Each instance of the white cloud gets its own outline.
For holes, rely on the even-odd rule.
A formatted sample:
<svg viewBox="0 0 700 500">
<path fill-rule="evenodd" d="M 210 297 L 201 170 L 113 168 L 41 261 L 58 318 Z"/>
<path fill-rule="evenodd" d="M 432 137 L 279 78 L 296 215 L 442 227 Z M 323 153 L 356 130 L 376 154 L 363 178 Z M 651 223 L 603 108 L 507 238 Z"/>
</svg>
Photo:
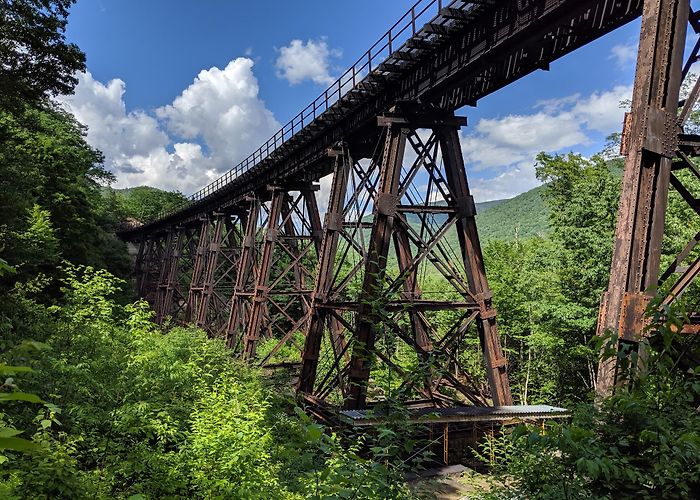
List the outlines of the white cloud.
<svg viewBox="0 0 700 500">
<path fill-rule="evenodd" d="M 631 99 L 632 91 L 632 86 L 627 86 L 619 85 L 609 91 L 603 92 L 595 92 L 585 99 L 577 102 L 572 111 L 577 117 L 583 121 L 588 129 L 597 131 L 606 134 L 621 130 L 625 111 L 621 106 L 621 102 Z"/>
<path fill-rule="evenodd" d="M 619 66 L 626 66 L 636 61 L 637 55 L 637 46 L 633 44 L 619 44 L 612 47 L 611 52 L 609 58 L 615 60 Z"/>
<path fill-rule="evenodd" d="M 477 201 L 483 201 L 512 198 L 541 184 L 537 179 L 535 173 L 534 161 L 524 161 L 515 164 L 505 171 L 491 178 L 485 179 L 470 179 L 471 192 Z"/>
<path fill-rule="evenodd" d="M 190 86 L 183 91 L 171 104 L 156 110 L 157 115 L 164 120 L 170 131 L 184 138 L 192 140 L 203 140 L 210 150 L 212 167 L 222 172 L 233 166 L 233 163 L 250 153 L 279 129 L 280 125 L 258 96 L 259 89 L 257 81 L 252 71 L 253 61 L 246 58 L 239 58 L 232 61 L 222 70 L 216 67 L 201 71 Z"/>
<path fill-rule="evenodd" d="M 463 138 L 462 145 L 466 160 L 474 162 L 477 170 L 483 170 L 504 165 L 512 164 L 525 159 L 542 150 L 550 150 L 554 151 L 580 144 L 586 143 L 588 139 L 570 112 L 553 115 L 539 112 L 531 115 L 510 115 L 500 119 L 482 119 L 477 123 L 474 134 L 467 135 Z"/>
<path fill-rule="evenodd" d="M 624 112 L 619 103 L 631 97 L 632 86 L 617 86 L 608 91 L 594 93 L 584 98 L 579 94 L 538 102 L 535 106 L 536 112 L 526 115 L 511 115 L 494 119 L 481 119 L 473 129 L 464 129 L 461 138 L 462 148 L 468 170 L 478 174 L 470 180 L 475 196 L 479 201 L 511 197 L 528 190 L 539 184 L 535 176 L 534 160 L 539 151 L 558 152 L 570 150 L 577 146 L 586 146 L 592 143 L 591 133 L 606 135 L 621 129 Z"/>
<path fill-rule="evenodd" d="M 298 84 L 306 80 L 310 80 L 317 84 L 328 85 L 334 82 L 335 78 L 331 76 L 329 67 L 331 58 L 341 57 L 341 52 L 337 49 L 330 49 L 325 39 L 317 40 L 308 39 L 305 43 L 301 40 L 297 39 L 292 40 L 289 45 L 278 49 L 279 55 L 275 63 L 278 77 L 286 79 L 292 85 Z"/>
<path fill-rule="evenodd" d="M 165 189 L 178 189 L 189 195 L 216 178 L 257 147 L 280 127 L 277 121 L 258 96 L 258 83 L 252 71 L 253 63 L 250 59 L 240 58 L 230 62 L 223 70 L 216 67 L 201 71 L 190 86 L 170 104 L 155 111 L 155 116 L 144 111 L 127 112 L 123 97 L 126 85 L 122 80 L 114 79 L 105 84 L 94 79 L 90 73 L 80 74 L 75 94 L 59 98 L 59 102 L 88 128 L 87 141 L 105 154 L 105 165 L 117 175 L 117 187 L 127 187 L 145 184 Z M 193 142 L 177 142 L 174 135 Z M 206 154 L 201 144 L 206 145 Z"/>
</svg>

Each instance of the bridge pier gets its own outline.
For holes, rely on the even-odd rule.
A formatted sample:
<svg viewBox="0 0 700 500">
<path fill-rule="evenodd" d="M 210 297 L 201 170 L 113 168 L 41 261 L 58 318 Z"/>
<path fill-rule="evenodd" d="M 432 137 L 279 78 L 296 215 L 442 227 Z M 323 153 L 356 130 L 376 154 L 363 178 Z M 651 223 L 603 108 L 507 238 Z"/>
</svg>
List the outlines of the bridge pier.
<svg viewBox="0 0 700 500">
<path fill-rule="evenodd" d="M 156 322 L 161 325 L 167 317 L 172 317 L 175 322 L 183 320 L 186 315 L 188 297 L 184 291 L 189 289 L 193 262 L 193 257 L 196 253 L 195 241 L 197 232 L 183 226 L 170 229 L 166 235 L 160 265 L 160 274 L 157 289 L 154 309 L 156 313 Z"/>
<path fill-rule="evenodd" d="M 188 303 L 185 318 L 185 323 L 192 323 L 208 332 L 211 337 L 224 337 L 229 317 L 230 300 L 233 293 L 238 260 L 242 244 L 242 228 L 243 222 L 239 213 L 217 213 L 203 220 L 200 230 L 197 250 L 188 297 Z"/>
<path fill-rule="evenodd" d="M 237 351 L 243 341 L 243 331 L 250 315 L 250 290 L 255 284 L 253 273 L 256 257 L 256 236 L 258 232 L 258 220 L 260 216 L 262 207 L 261 200 L 256 196 L 250 196 L 246 201 L 245 214 L 241 221 L 246 222 L 235 278 L 235 283 L 231 299 L 230 313 L 226 329 L 226 340 L 228 347 Z"/>
<path fill-rule="evenodd" d="M 663 236 L 670 184 L 699 215 L 697 199 L 684 184 L 678 172 L 684 169 L 699 180 L 700 173 L 689 157 L 700 155 L 700 137 L 683 133 L 683 126 L 700 93 L 700 86 L 697 81 L 688 98 L 679 105 L 680 90 L 692 64 L 697 60 L 700 42 L 696 44 L 685 64 L 683 60 L 688 23 L 699 33 L 698 14 L 693 12 L 687 0 L 645 1 L 631 112 L 626 116 L 622 139 L 622 154 L 626 156 L 609 286 L 602 298 L 598 324 L 598 336 L 613 332 L 618 349 L 637 351 L 646 325 L 645 310 L 655 296 L 661 292 L 661 307 L 667 306 L 683 293 L 700 271 L 700 259 L 696 259 L 685 268 L 680 264 L 690 256 L 699 239 L 695 236 L 667 270 L 659 277 Z M 602 361 L 599 365 L 596 390 L 600 397 L 610 396 L 617 386 L 624 385 L 628 374 L 622 373 L 616 357 Z M 681 274 L 672 286 L 667 286 L 673 274 Z M 697 331 L 697 325 L 686 325 L 685 330 Z"/>
<path fill-rule="evenodd" d="M 382 374 L 399 380 L 382 390 L 392 391 L 395 385 L 403 397 L 442 407 L 458 400 L 486 406 L 489 398 L 496 405 L 511 404 L 505 359 L 501 349 L 474 218 L 475 212 L 459 147 L 458 132 L 466 120 L 433 109 L 396 109 L 380 117 L 381 137 L 370 163 L 353 161 L 347 146 L 334 152 L 335 168 L 308 325 L 298 391 L 311 403 L 340 405 L 349 410 L 363 409 L 378 396 L 378 388 L 370 386 L 370 379 Z M 489 388 L 479 385 L 459 358 L 465 336 L 471 329 L 479 339 Z M 417 367 L 401 366 L 394 357 L 401 345 L 415 352 Z M 455 249 L 447 234 L 456 229 L 459 248 Z M 432 282 L 427 273 L 428 267 L 441 277 Z M 413 157 L 410 164 L 403 159 L 406 151 Z"/>
<path fill-rule="evenodd" d="M 136 283 L 138 296 L 144 299 L 153 307 L 155 307 L 157 286 L 160 274 L 160 263 L 161 265 L 164 250 L 163 246 L 164 240 L 157 236 L 150 235 L 141 240 L 139 246 L 139 250 L 135 264 Z"/>
</svg>

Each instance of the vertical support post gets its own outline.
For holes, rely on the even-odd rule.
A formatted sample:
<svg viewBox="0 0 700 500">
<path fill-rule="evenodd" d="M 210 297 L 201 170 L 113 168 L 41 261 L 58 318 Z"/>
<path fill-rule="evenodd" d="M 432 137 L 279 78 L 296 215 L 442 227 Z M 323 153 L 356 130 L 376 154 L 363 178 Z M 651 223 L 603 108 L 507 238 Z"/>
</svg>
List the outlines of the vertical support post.
<svg viewBox="0 0 700 500">
<path fill-rule="evenodd" d="M 413 257 L 408 237 L 403 229 L 394 233 L 394 242 L 398 263 L 399 273 L 408 273 L 403 284 L 403 298 L 410 300 L 420 299 L 421 295 L 421 290 L 417 282 L 417 269 L 409 270 Z M 432 348 L 431 342 L 428 333 L 428 326 L 424 316 L 419 311 L 411 311 L 410 314 L 412 331 L 418 347 L 425 352 L 429 352 Z"/>
<path fill-rule="evenodd" d="M 261 208 L 260 201 L 257 196 L 250 202 L 248 210 L 245 230 L 236 278 L 236 282 L 231 301 L 231 311 L 227 328 L 227 344 L 229 348 L 235 348 L 238 343 L 240 335 L 243 329 L 246 316 L 247 300 L 245 296 L 245 288 L 250 279 L 252 270 L 255 260 L 256 247 L 255 242 L 258 220 Z"/>
<path fill-rule="evenodd" d="M 323 228 L 320 217 L 320 214 L 316 198 L 314 189 L 307 188 L 302 190 L 307 211 L 307 215 L 311 227 L 312 235 L 317 255 L 320 255 L 321 244 L 323 236 Z"/>
<path fill-rule="evenodd" d="M 445 465 L 449 465 L 449 424 L 444 422 L 443 433 L 443 460 Z"/>
<path fill-rule="evenodd" d="M 200 284 L 207 255 L 206 254 L 210 231 L 210 223 L 209 218 L 204 218 L 200 227 L 199 238 L 193 266 L 192 277 L 188 294 L 187 306 L 185 312 L 185 323 L 191 323 L 196 316 L 199 304 L 201 300 L 201 288 Z"/>
<path fill-rule="evenodd" d="M 184 239 L 180 228 L 169 230 L 162 262 L 156 302 L 156 322 L 161 325 L 172 310 L 173 294 L 174 289 L 177 285 L 177 280 L 178 262 L 182 247 L 182 243 Z"/>
<path fill-rule="evenodd" d="M 145 237 L 140 240 L 137 254 L 134 265 L 134 274 L 136 289 L 140 298 L 141 296 L 145 274 L 144 271 L 147 265 L 148 249 L 148 239 Z"/>
<path fill-rule="evenodd" d="M 301 293 L 304 288 L 304 274 L 299 262 L 299 245 L 295 238 L 297 233 L 288 195 L 286 193 L 282 202 L 281 215 L 283 222 L 282 227 L 284 231 L 284 236 L 289 237 L 289 241 L 285 244 L 290 252 L 293 263 L 294 285 L 297 293 Z"/>
<path fill-rule="evenodd" d="M 494 406 L 511 405 L 512 401 L 506 367 L 506 359 L 502 351 L 496 323 L 496 312 L 492 304 L 492 295 L 487 281 L 483 258 L 475 220 L 476 211 L 474 201 L 469 189 L 466 172 L 460 146 L 458 131 L 457 127 L 442 127 L 436 130 L 442 152 L 447 183 L 455 198 L 454 202 L 457 209 L 457 232 L 470 292 L 474 294 L 480 308 L 480 312 L 477 322 L 487 375 Z"/>
<path fill-rule="evenodd" d="M 344 217 L 343 212 L 344 204 L 351 164 L 351 160 L 346 150 L 340 151 L 331 150 L 331 154 L 335 157 L 335 165 L 328 206 L 323 227 L 323 232 L 318 253 L 319 258 L 311 305 L 310 320 L 307 328 L 298 388 L 299 393 L 309 394 L 313 392 L 324 328 L 328 320 L 328 315 L 326 306 L 332 286 L 333 272 L 338 245 L 339 233 L 342 229 Z"/>
<path fill-rule="evenodd" d="M 252 302 L 250 318 L 246 327 L 245 343 L 243 356 L 245 360 L 254 358 L 266 310 L 266 303 L 269 291 L 268 287 L 275 245 L 278 237 L 278 226 L 283 202 L 287 193 L 278 188 L 273 188 L 269 217 L 261 256 L 258 268 L 257 278 Z"/>
<path fill-rule="evenodd" d="M 216 271 L 221 245 L 222 231 L 225 217 L 218 213 L 215 220 L 212 237 L 208 242 L 206 250 L 206 262 L 201 279 L 202 294 L 198 306 L 195 318 L 195 324 L 199 327 L 206 327 L 207 313 L 213 291 L 214 279 L 215 269 Z"/>
<path fill-rule="evenodd" d="M 677 145 L 678 128 L 677 115 L 682 73 L 683 56 L 689 12 L 689 0 L 646 0 L 644 8 L 631 113 L 626 117 L 623 135 L 623 153 L 626 157 L 609 285 L 602 299 L 597 333 L 600 337 L 608 331 L 616 332 L 620 342 L 637 344 L 644 326 L 644 311 L 650 299 L 649 289 L 657 283 L 671 165 Z M 601 398 L 612 394 L 617 378 L 616 358 L 599 363 L 596 391 Z"/>
<path fill-rule="evenodd" d="M 409 130 L 393 122 L 388 128 L 373 211 L 373 222 L 368 251 L 368 258 L 365 264 L 364 277 L 356 321 L 356 342 L 353 347 L 350 363 L 348 395 L 344 405 L 346 409 L 360 409 L 365 407 L 367 387 L 372 364 L 373 352 L 376 339 L 376 326 L 379 320 L 371 304 L 379 297 L 381 285 L 385 272 L 387 259 L 398 199 L 399 184 L 407 135 Z"/>
<path fill-rule="evenodd" d="M 147 297 L 149 290 L 149 286 L 151 283 L 152 269 L 156 260 L 156 242 L 154 238 L 148 237 L 144 242 L 145 246 L 143 260 L 141 270 L 141 274 L 139 278 L 137 292 L 139 297 L 144 299 Z"/>
</svg>

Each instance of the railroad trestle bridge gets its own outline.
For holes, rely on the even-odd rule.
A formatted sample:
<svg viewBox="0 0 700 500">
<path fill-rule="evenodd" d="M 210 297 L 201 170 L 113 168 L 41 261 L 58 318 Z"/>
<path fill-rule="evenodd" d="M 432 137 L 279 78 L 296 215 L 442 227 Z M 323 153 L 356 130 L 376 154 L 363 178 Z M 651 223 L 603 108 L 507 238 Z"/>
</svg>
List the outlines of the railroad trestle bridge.
<svg viewBox="0 0 700 500">
<path fill-rule="evenodd" d="M 700 214 L 700 203 L 675 173 L 684 168 L 700 179 L 700 172 L 690 158 L 699 154 L 700 140 L 682 129 L 700 93 L 698 85 L 679 103 L 680 88 L 698 54 L 698 44 L 684 57 L 687 30 L 700 31 L 699 17 L 687 0 L 488 0 L 458 1 L 420 0 L 333 85 L 238 166 L 190 198 L 188 204 L 143 225 L 124 230 L 120 236 L 138 246 L 134 275 L 139 295 L 152 303 L 158 322 L 191 323 L 224 340 L 237 356 L 265 367 L 291 355 L 298 370 L 298 394 L 320 413 L 328 409 L 363 410 L 386 396 L 386 387 L 402 393 L 408 403 L 431 408 L 507 406 L 512 404 L 505 358 L 497 330 L 497 316 L 487 281 L 475 219 L 476 212 L 458 137 L 467 120 L 454 113 L 486 96 L 642 15 L 642 29 L 632 108 L 624 123 L 623 144 L 626 164 L 609 290 L 602 300 L 599 329 L 617 331 L 621 342 L 638 342 L 652 288 L 661 280 L 674 279 L 666 305 L 683 293 L 700 269 L 700 259 L 692 261 L 699 232 L 667 271 L 660 273 L 660 251 L 669 186 L 673 187 Z M 614 360 L 599 367 L 599 392 L 609 394 L 617 380 Z M 329 199 L 319 196 L 319 180 L 330 178 Z M 408 368 L 393 358 L 399 350 L 415 359 Z"/>
</svg>

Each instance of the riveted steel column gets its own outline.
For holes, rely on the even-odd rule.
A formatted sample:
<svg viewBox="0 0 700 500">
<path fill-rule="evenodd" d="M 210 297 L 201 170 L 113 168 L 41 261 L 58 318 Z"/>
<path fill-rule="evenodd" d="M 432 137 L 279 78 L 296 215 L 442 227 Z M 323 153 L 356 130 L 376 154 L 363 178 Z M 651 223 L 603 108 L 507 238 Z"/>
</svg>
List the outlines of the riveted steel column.
<svg viewBox="0 0 700 500">
<path fill-rule="evenodd" d="M 156 302 L 156 320 L 158 324 L 162 324 L 167 316 L 171 314 L 174 288 L 178 285 L 177 279 L 178 265 L 178 261 L 182 250 L 183 236 L 184 229 L 179 228 L 169 231 L 166 242 L 166 246 L 162 263 Z"/>
<path fill-rule="evenodd" d="M 678 132 L 677 115 L 682 73 L 683 56 L 689 12 L 689 0 L 646 0 L 644 8 L 631 113 L 626 117 L 623 135 L 623 152 L 626 156 L 609 286 L 602 299 L 598 328 L 598 336 L 610 331 L 616 333 L 620 341 L 637 344 L 644 327 L 644 311 L 651 297 L 649 289 L 657 283 L 671 166 L 677 145 Z M 598 370 L 597 392 L 600 397 L 610 396 L 616 383 L 617 362 L 614 358 L 600 363 Z"/>
<path fill-rule="evenodd" d="M 365 264 L 363 283 L 356 321 L 356 343 L 354 344 L 350 363 L 348 395 L 344 403 L 345 409 L 361 409 L 365 407 L 367 387 L 374 356 L 373 352 L 376 339 L 376 329 L 379 319 L 371 304 L 379 298 L 381 293 L 381 286 L 384 276 L 398 199 L 398 192 L 406 139 L 409 130 L 397 124 L 389 124 L 385 144 L 376 196 L 374 200 L 373 221 L 368 250 L 368 258 Z"/>
<path fill-rule="evenodd" d="M 339 233 L 342 229 L 344 216 L 343 212 L 349 174 L 352 162 L 346 150 L 340 151 L 335 150 L 331 152 L 335 158 L 335 165 L 328 206 L 323 227 L 323 234 L 319 249 L 319 259 L 311 304 L 310 319 L 307 329 L 298 388 L 298 392 L 308 394 L 313 392 L 324 328 L 328 320 L 326 305 L 332 285 L 333 269 L 336 257 Z"/>
<path fill-rule="evenodd" d="M 470 291 L 479 303 L 480 311 L 477 324 L 484 357 L 485 365 L 494 406 L 513 404 L 511 396 L 506 367 L 506 359 L 502 351 L 496 323 L 496 312 L 492 304 L 492 295 L 487 280 L 475 219 L 476 212 L 474 202 L 469 189 L 459 138 L 458 127 L 443 127 L 435 130 L 438 135 L 444 163 L 447 183 L 455 198 L 454 202 L 458 211 L 457 216 L 457 232 Z"/>
<path fill-rule="evenodd" d="M 203 271 L 207 257 L 206 253 L 209 240 L 210 228 L 210 220 L 206 216 L 202 221 L 199 234 L 199 238 L 194 261 L 191 280 L 188 295 L 187 305 L 185 313 L 185 322 L 190 324 L 196 317 L 196 312 L 199 308 L 198 306 L 202 298 L 202 288 L 201 283 Z"/>
<path fill-rule="evenodd" d="M 256 244 L 255 240 L 257 231 L 258 218 L 261 210 L 261 201 L 256 197 L 251 200 L 247 213 L 246 225 L 239 262 L 235 285 L 231 301 L 231 310 L 227 330 L 227 344 L 229 348 L 236 348 L 239 342 L 241 334 L 244 330 L 247 313 L 248 300 L 244 295 L 246 286 L 251 278 L 251 272 L 255 262 Z"/>
<path fill-rule="evenodd" d="M 260 260 L 258 267 L 257 279 L 252 304 L 251 312 L 246 331 L 244 351 L 243 356 L 245 360 L 254 358 L 266 309 L 265 305 L 268 297 L 270 273 L 275 245 L 278 237 L 278 228 L 282 205 L 286 195 L 284 191 L 278 188 L 273 189 L 267 228 Z"/>
<path fill-rule="evenodd" d="M 142 293 L 146 264 L 147 266 L 146 260 L 148 256 L 149 240 L 145 237 L 139 241 L 138 253 L 135 260 L 134 267 L 135 288 L 140 298 Z"/>
<path fill-rule="evenodd" d="M 203 271 L 201 282 L 202 291 L 201 299 L 199 303 L 195 318 L 195 324 L 200 327 L 206 327 L 207 313 L 208 311 L 214 284 L 214 276 L 218 262 L 219 254 L 221 247 L 222 233 L 225 217 L 218 213 L 214 222 L 213 233 L 208 241 L 206 259 L 206 264 Z"/>
</svg>

